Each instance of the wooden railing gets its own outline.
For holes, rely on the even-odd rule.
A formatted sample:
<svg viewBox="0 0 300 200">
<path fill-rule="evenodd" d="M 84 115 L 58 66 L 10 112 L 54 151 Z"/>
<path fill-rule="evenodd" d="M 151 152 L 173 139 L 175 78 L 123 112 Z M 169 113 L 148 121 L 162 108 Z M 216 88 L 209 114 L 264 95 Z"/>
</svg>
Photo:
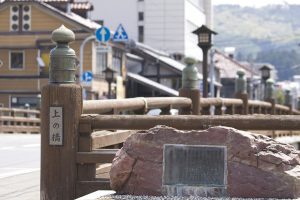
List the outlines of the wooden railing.
<svg viewBox="0 0 300 200">
<path fill-rule="evenodd" d="M 190 115 L 195 112 L 193 99 L 184 97 L 152 98 L 137 98 L 117 100 L 102 100 L 82 101 L 81 95 L 82 93 L 81 88 L 77 86 L 57 86 L 51 85 L 44 89 L 45 99 L 42 107 L 43 117 L 42 130 L 46 131 L 42 136 L 42 152 L 46 152 L 42 157 L 42 175 L 41 189 L 42 199 L 47 199 L 46 195 L 53 194 L 53 192 L 61 189 L 68 190 L 62 198 L 51 197 L 55 199 L 71 199 L 75 197 L 79 197 L 97 190 L 110 189 L 109 172 L 113 158 L 117 152 L 122 146 L 124 141 L 132 134 L 139 130 L 148 129 L 157 125 L 165 125 L 184 130 L 188 130 L 192 129 L 201 130 L 214 126 L 222 125 L 244 130 L 263 131 L 259 133 L 272 137 L 299 135 L 300 125 L 300 116 L 296 116 L 299 112 L 293 111 L 287 106 L 278 105 L 273 102 L 254 101 L 243 99 L 205 98 L 198 99 L 199 110 L 198 115 Z M 65 109 L 64 117 L 69 119 L 64 121 L 64 145 L 60 147 L 58 146 L 53 147 L 49 146 L 48 130 L 49 124 L 49 106 L 61 106 Z M 69 178 L 57 179 L 51 179 L 51 173 L 62 173 Z M 161 109 L 160 115 L 165 116 L 152 116 L 147 113 L 152 109 Z M 61 162 L 62 169 L 49 166 L 49 159 L 54 163 Z M 170 115 L 170 109 L 179 109 L 179 115 Z M 215 106 L 215 116 L 209 115 L 211 106 Z M 56 93 L 64 93 L 69 95 L 59 97 L 57 101 Z M 48 98 L 52 102 L 47 102 Z M 275 133 L 280 130 L 280 134 Z M 52 90 L 56 92 L 48 92 Z"/>
<path fill-rule="evenodd" d="M 40 111 L 37 110 L 21 109 L 1 108 L 0 109 L 0 133 L 39 133 L 40 131 Z"/>
<path fill-rule="evenodd" d="M 139 98 L 119 100 L 107 100 L 83 101 L 83 111 L 79 123 L 79 146 L 77 154 L 77 192 L 77 196 L 81 196 L 88 193 L 101 189 L 110 189 L 109 180 L 109 172 L 112 160 L 126 138 L 138 130 L 143 130 L 148 129 L 157 125 L 165 125 L 183 130 L 201 130 L 220 125 L 232 127 L 243 130 L 254 130 L 270 137 L 289 136 L 300 135 L 297 131 L 300 130 L 300 116 L 284 115 L 278 115 L 279 114 L 291 113 L 289 107 L 280 105 L 273 105 L 269 102 L 257 101 L 248 101 L 246 107 L 242 99 L 206 98 L 200 99 L 201 115 L 181 115 L 177 116 L 171 115 L 167 116 L 170 112 L 170 108 L 176 108 L 187 113 L 192 104 L 191 99 L 180 97 L 171 98 Z M 154 109 L 159 107 L 163 111 L 160 116 L 139 115 L 147 112 L 150 109 Z M 216 115 L 224 115 L 222 116 L 207 116 L 210 106 L 215 106 L 216 110 Z M 242 114 L 245 108 L 253 115 L 234 115 L 237 114 Z M 134 114 L 135 115 L 118 115 L 123 112 Z M 272 113 L 272 109 L 277 115 L 264 115 Z M 276 134 L 275 130 L 281 130 L 280 134 Z M 292 114 L 299 114 L 295 112 Z"/>
</svg>

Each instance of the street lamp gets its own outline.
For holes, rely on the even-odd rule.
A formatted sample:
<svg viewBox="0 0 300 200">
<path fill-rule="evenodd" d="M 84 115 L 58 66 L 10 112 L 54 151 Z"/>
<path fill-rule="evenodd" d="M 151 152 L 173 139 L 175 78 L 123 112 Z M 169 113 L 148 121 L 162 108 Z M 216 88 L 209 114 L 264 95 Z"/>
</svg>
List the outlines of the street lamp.
<svg viewBox="0 0 300 200">
<path fill-rule="evenodd" d="M 269 66 L 265 65 L 263 66 L 259 69 L 261 72 L 261 77 L 263 85 L 263 91 L 262 89 L 263 94 L 266 94 L 266 82 L 270 77 L 271 75 L 270 74 L 271 68 Z M 264 96 L 263 99 L 265 98 Z"/>
<path fill-rule="evenodd" d="M 202 25 L 202 26 L 192 32 L 198 36 L 198 46 L 202 49 L 203 55 L 203 71 L 202 69 L 203 77 L 203 97 L 207 97 L 208 95 L 208 80 L 207 82 L 208 76 L 207 70 L 208 66 L 208 50 L 211 48 L 212 44 L 212 34 L 216 35 L 217 33 L 211 30 L 207 27 L 204 25 Z"/>
<path fill-rule="evenodd" d="M 105 79 L 108 83 L 108 99 L 111 99 L 111 84 L 114 80 L 115 78 L 114 76 L 117 71 L 114 70 L 109 67 L 106 67 L 106 69 L 102 71 L 104 73 L 105 77 Z"/>
<path fill-rule="evenodd" d="M 269 66 L 265 65 L 264 66 L 260 68 L 262 80 L 263 80 L 265 84 L 266 80 L 270 78 L 270 74 L 271 68 Z"/>
</svg>

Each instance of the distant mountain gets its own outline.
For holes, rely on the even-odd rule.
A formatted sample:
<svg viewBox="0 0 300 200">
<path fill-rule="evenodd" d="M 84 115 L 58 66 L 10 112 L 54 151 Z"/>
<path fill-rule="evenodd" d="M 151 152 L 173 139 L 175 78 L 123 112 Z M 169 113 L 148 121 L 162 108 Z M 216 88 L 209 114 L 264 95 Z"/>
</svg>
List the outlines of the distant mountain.
<svg viewBox="0 0 300 200">
<path fill-rule="evenodd" d="M 260 8 L 246 7 L 242 7 L 235 5 L 219 5 L 214 7 L 214 30 L 219 33 L 214 39 L 214 43 L 218 48 L 231 47 L 236 47 L 236 58 L 239 60 L 243 60 L 263 62 L 268 62 L 272 64 L 277 68 L 280 80 L 291 79 L 292 75 L 296 74 L 300 74 L 300 49 L 299 45 L 300 41 L 300 5 L 272 5 Z M 299 64 L 299 68 L 295 65 Z"/>
</svg>

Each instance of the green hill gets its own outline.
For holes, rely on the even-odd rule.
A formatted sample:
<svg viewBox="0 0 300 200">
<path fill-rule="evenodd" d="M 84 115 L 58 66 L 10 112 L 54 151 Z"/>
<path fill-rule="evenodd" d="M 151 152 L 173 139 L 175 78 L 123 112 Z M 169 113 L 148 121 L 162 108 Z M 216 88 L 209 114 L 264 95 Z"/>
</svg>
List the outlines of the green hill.
<svg viewBox="0 0 300 200">
<path fill-rule="evenodd" d="M 289 68 L 300 63 L 300 48 L 298 44 L 300 43 L 300 5 L 273 5 L 260 8 L 244 7 L 233 5 L 220 5 L 214 7 L 214 30 L 219 33 L 215 38 L 214 43 L 218 48 L 231 47 L 236 47 L 236 59 L 261 62 L 268 62 L 272 64 L 277 68 L 280 79 L 290 79 L 293 74 L 300 74 L 300 68 L 292 70 Z"/>
</svg>

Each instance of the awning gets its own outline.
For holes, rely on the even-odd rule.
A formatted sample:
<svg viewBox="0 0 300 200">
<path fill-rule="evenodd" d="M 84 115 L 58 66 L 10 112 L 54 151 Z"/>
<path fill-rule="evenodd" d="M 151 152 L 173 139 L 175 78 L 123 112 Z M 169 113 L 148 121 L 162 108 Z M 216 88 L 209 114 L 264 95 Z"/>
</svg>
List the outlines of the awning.
<svg viewBox="0 0 300 200">
<path fill-rule="evenodd" d="M 133 80 L 145 86 L 149 87 L 153 89 L 161 92 L 171 96 L 179 96 L 179 92 L 175 90 L 158 83 L 142 76 L 140 76 L 140 75 L 128 72 L 127 75 L 128 78 Z"/>
</svg>

